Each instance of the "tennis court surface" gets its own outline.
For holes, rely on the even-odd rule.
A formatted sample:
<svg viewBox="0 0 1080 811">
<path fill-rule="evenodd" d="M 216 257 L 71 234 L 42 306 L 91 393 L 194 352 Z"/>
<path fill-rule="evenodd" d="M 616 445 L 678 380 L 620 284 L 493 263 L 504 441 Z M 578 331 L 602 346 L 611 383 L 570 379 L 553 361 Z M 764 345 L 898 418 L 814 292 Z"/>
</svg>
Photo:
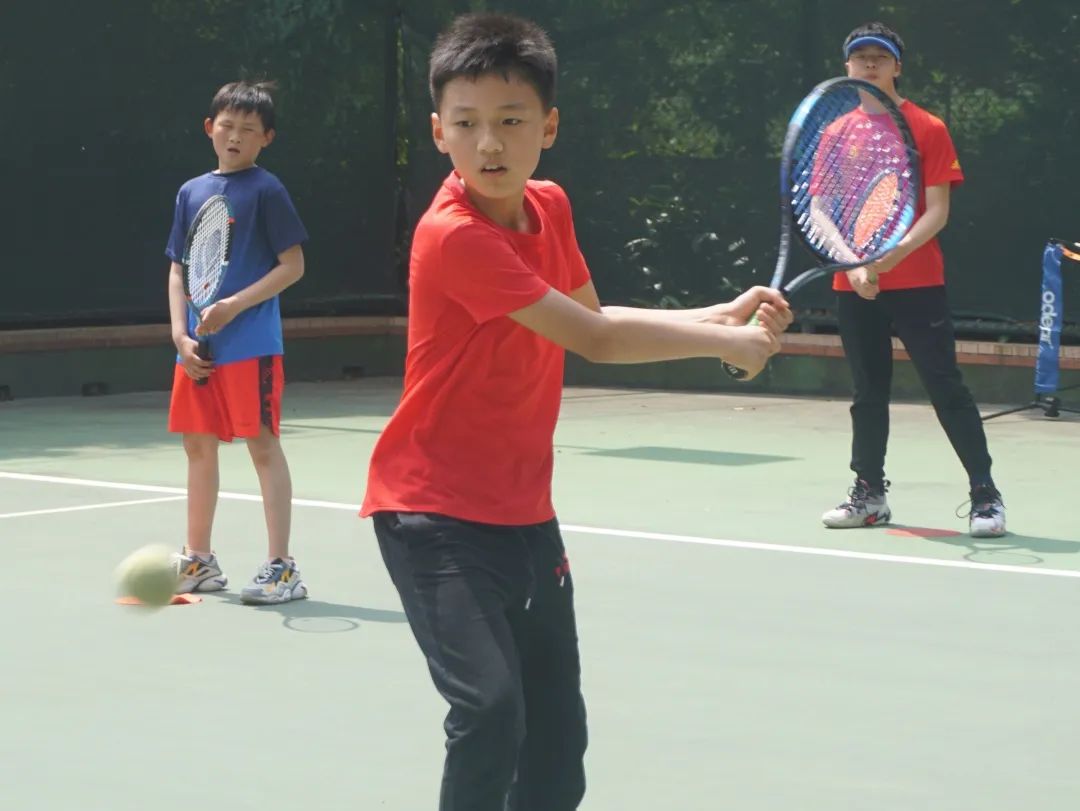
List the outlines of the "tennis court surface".
<svg viewBox="0 0 1080 811">
<path fill-rule="evenodd" d="M 602 389 L 569 389 L 558 432 L 555 495 L 575 577 L 590 731 L 588 811 L 859 809 L 1072 810 L 1080 794 L 1080 554 L 1073 497 L 1078 491 L 1079 421 L 1024 412 L 986 423 L 1011 534 L 976 543 L 955 511 L 966 499 L 965 475 L 927 405 L 894 405 L 889 465 L 894 525 L 867 530 L 827 531 L 818 516 L 845 496 L 849 432 L 846 403 L 840 401 Z M 0 783 L 9 808 L 179 811 L 193 808 L 434 809 L 441 766 L 443 704 L 433 689 L 382 565 L 369 522 L 356 518 L 370 449 L 398 398 L 400 381 L 390 379 L 290 385 L 284 403 L 283 438 L 294 481 L 293 547 L 312 598 L 278 607 L 243 607 L 236 596 L 266 552 L 256 478 L 244 447 L 224 447 L 214 544 L 232 584 L 230 591 L 152 613 L 113 604 L 112 567 L 138 545 L 183 543 L 185 463 L 179 441 L 165 432 L 168 393 L 0 402 L 0 529 L 6 565 L 3 592 L 5 734 L 0 745 Z"/>
</svg>

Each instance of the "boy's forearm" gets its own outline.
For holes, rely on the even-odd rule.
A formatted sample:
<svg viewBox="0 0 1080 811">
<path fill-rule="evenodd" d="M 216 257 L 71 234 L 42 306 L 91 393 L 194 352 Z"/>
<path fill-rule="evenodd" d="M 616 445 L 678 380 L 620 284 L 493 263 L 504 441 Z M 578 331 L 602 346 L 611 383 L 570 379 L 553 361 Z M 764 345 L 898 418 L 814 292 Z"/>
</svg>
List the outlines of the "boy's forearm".
<svg viewBox="0 0 1080 811">
<path fill-rule="evenodd" d="M 187 307 L 183 287 L 182 272 L 175 263 L 168 277 L 168 294 L 172 342 L 178 347 L 182 339 L 188 335 L 187 328 Z"/>
<path fill-rule="evenodd" d="M 813 223 L 815 235 L 815 240 L 836 262 L 858 262 L 858 257 L 847 244 L 839 229 L 833 221 L 832 217 L 826 210 L 820 197 L 812 197 L 810 207 L 810 217 Z"/>
<path fill-rule="evenodd" d="M 926 209 L 909 231 L 900 241 L 896 247 L 885 259 L 891 260 L 888 268 L 879 269 L 879 272 L 886 272 L 892 269 L 908 256 L 934 238 L 947 224 L 950 211 L 950 188 L 946 183 L 926 189 Z"/>
<path fill-rule="evenodd" d="M 939 211 L 928 211 L 913 225 L 911 229 L 898 244 L 895 251 L 902 260 L 931 240 L 943 229 L 947 222 L 948 213 Z"/>
<path fill-rule="evenodd" d="M 605 315 L 617 317 L 633 317 L 664 322 L 703 323 L 710 322 L 716 310 L 716 306 L 688 309 L 665 309 L 659 308 L 653 309 L 616 306 L 603 306 L 602 311 Z"/>
<path fill-rule="evenodd" d="M 279 294 L 300 279 L 304 273 L 304 267 L 302 258 L 298 261 L 287 261 L 277 265 L 260 279 L 232 296 L 238 307 L 242 311 L 255 306 Z"/>
<path fill-rule="evenodd" d="M 739 337 L 741 328 L 698 322 L 657 319 L 641 314 L 655 311 L 636 311 L 632 308 L 620 308 L 624 311 L 610 314 L 604 309 L 608 323 L 602 339 L 589 359 L 595 362 L 622 364 L 651 362 L 700 357 L 724 358 L 729 356 Z"/>
</svg>

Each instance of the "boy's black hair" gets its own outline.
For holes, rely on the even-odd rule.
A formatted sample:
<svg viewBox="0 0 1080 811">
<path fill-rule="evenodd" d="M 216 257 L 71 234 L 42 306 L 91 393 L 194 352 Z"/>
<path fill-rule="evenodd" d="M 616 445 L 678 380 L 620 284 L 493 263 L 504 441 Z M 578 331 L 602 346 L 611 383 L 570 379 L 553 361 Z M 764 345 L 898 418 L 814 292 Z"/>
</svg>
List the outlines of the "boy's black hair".
<svg viewBox="0 0 1080 811">
<path fill-rule="evenodd" d="M 557 60 L 554 48 L 546 32 L 535 23 L 515 16 L 490 13 L 473 13 L 457 17 L 437 38 L 430 59 L 429 84 L 432 101 L 438 111 L 445 85 L 459 76 L 474 79 L 487 75 L 499 75 L 507 79 L 513 75 L 531 84 L 537 92 L 546 111 L 554 107 L 557 69 Z"/>
<path fill-rule="evenodd" d="M 843 52 L 846 59 L 849 44 L 860 37 L 875 36 L 893 42 L 902 58 L 904 50 L 904 44 L 902 39 L 897 33 L 881 22 L 868 22 L 856 28 L 848 35 L 843 44 Z"/>
<path fill-rule="evenodd" d="M 213 121 L 223 110 L 235 110 L 242 113 L 254 113 L 258 115 L 266 132 L 275 129 L 275 115 L 273 101 L 270 91 L 276 89 L 276 83 L 272 81 L 262 81 L 254 82 L 242 80 L 227 84 L 219 89 L 212 100 L 209 111 L 209 118 Z"/>
</svg>

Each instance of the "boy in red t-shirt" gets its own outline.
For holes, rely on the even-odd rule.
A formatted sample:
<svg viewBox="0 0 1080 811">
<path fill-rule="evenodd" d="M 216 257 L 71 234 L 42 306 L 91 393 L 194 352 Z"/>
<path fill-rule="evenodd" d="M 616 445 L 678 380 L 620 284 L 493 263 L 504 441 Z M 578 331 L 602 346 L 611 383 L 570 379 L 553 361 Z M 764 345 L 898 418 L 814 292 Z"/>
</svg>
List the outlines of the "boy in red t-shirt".
<svg viewBox="0 0 1080 811">
<path fill-rule="evenodd" d="M 554 103 L 556 56 L 546 34 L 531 22 L 499 14 L 460 16 L 436 41 L 430 64 L 433 139 L 454 166 L 416 230 L 411 255 L 408 349 L 402 399 L 373 451 L 362 515 L 372 517 L 380 548 L 436 687 L 451 707 L 444 724 L 447 739 L 440 811 L 570 811 L 584 795 L 585 720 L 570 569 L 551 499 L 553 435 L 560 405 L 565 348 L 596 362 L 629 363 L 691 357 L 719 357 L 757 374 L 779 346 L 777 335 L 791 323 L 791 311 L 778 292 L 757 286 L 729 303 L 685 312 L 601 306 L 575 236 L 569 201 L 559 185 L 531 180 L 542 151 L 554 143 L 560 118 Z M 761 326 L 745 325 L 756 312 Z"/>
<path fill-rule="evenodd" d="M 876 21 L 854 29 L 844 41 L 847 76 L 871 82 L 895 100 L 910 128 L 922 160 L 922 189 L 915 224 L 892 252 L 874 264 L 834 275 L 840 333 L 853 378 L 854 396 L 851 411 L 853 430 L 851 466 L 857 477 L 846 501 L 823 515 L 825 526 L 840 528 L 867 526 L 890 521 L 884 465 L 889 428 L 889 408 L 892 371 L 891 332 L 895 331 L 906 348 L 927 391 L 940 422 L 969 477 L 970 495 L 969 531 L 973 537 L 997 537 L 1005 534 L 1005 508 L 991 476 L 991 460 L 979 412 L 963 380 L 956 360 L 954 332 L 945 288 L 943 256 L 936 235 L 947 223 L 951 188 L 964 180 L 948 129 L 941 120 L 897 94 L 904 45 L 898 34 Z"/>
</svg>

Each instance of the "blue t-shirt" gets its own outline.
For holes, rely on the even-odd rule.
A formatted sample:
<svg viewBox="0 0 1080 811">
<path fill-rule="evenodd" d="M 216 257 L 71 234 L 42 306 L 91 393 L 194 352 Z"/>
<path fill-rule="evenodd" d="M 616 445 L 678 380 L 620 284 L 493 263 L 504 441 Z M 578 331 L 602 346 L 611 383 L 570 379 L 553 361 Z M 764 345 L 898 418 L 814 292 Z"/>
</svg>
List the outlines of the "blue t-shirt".
<svg viewBox="0 0 1080 811">
<path fill-rule="evenodd" d="M 283 184 L 271 173 L 257 166 L 224 175 L 214 171 L 191 179 L 180 188 L 177 196 L 173 223 L 166 251 L 168 257 L 179 264 L 183 261 L 184 245 L 189 226 L 203 203 L 212 196 L 222 194 L 228 198 L 235 220 L 229 266 L 218 297 L 227 297 L 249 286 L 260 279 L 279 263 L 277 257 L 286 250 L 307 240 L 308 235 Z M 217 365 L 263 356 L 284 354 L 279 299 L 275 296 L 243 312 L 210 339 L 210 350 Z M 196 318 L 188 309 L 188 334 L 195 339 Z"/>
</svg>

